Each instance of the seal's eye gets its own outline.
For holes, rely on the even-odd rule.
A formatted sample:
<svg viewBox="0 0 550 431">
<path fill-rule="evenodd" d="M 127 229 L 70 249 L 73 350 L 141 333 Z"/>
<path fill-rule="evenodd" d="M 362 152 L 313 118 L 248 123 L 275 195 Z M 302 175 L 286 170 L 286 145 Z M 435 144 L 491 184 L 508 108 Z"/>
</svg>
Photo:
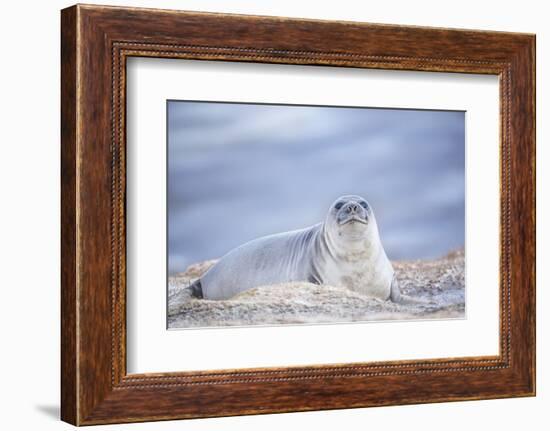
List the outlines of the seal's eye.
<svg viewBox="0 0 550 431">
<path fill-rule="evenodd" d="M 344 202 L 340 202 L 342 201 L 339 202 L 335 204 L 335 209 L 338 210 L 342 208 L 344 204 Z"/>
<path fill-rule="evenodd" d="M 368 208 L 368 204 L 364 201 L 361 201 L 360 204 L 363 208 L 367 209 Z"/>
</svg>

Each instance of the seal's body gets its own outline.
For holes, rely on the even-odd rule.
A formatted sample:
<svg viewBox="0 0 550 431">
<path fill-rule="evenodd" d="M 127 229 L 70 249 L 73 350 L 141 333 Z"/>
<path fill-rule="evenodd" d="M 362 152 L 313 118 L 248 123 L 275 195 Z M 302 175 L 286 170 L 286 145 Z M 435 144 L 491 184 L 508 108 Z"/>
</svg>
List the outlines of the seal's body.
<svg viewBox="0 0 550 431">
<path fill-rule="evenodd" d="M 358 196 L 343 196 L 332 205 L 324 222 L 304 229 L 267 236 L 249 242 L 233 250 L 224 256 L 198 280 L 191 286 L 195 296 L 216 300 L 230 298 L 239 293 L 255 287 L 291 282 L 307 282 L 345 287 L 367 296 L 385 300 L 390 299 L 397 301 L 399 297 L 399 290 L 395 282 L 393 268 L 380 242 L 377 224 L 372 209 L 364 199 Z"/>
</svg>

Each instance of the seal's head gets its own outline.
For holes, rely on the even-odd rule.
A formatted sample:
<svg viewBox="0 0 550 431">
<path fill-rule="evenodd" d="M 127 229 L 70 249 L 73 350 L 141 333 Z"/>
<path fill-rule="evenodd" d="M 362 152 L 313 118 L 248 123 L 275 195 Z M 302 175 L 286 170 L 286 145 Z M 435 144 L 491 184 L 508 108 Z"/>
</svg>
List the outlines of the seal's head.
<svg viewBox="0 0 550 431">
<path fill-rule="evenodd" d="M 337 199 L 331 206 L 325 223 L 331 232 L 335 233 L 339 238 L 352 240 L 364 238 L 364 237 L 373 225 L 375 225 L 374 214 L 368 202 L 362 197 L 355 195 L 345 195 Z"/>
</svg>

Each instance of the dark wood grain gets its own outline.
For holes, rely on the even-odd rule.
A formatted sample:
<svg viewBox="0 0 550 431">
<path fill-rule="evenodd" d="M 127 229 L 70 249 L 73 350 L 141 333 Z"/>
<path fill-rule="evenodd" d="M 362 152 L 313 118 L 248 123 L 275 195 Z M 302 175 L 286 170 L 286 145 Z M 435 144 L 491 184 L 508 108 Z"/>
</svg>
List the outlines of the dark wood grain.
<svg viewBox="0 0 550 431">
<path fill-rule="evenodd" d="M 61 19 L 61 196 L 61 255 L 62 259 L 61 274 L 61 312 L 62 316 L 61 335 L 61 416 L 63 420 L 72 423 L 78 423 L 77 407 L 78 403 L 77 388 L 77 328 L 76 269 L 76 134 L 76 64 L 77 60 L 76 43 L 76 8 L 71 8 L 63 12 Z"/>
<path fill-rule="evenodd" d="M 75 425 L 388 405 L 533 395 L 535 391 L 535 198 L 534 87 L 535 39 L 534 35 L 367 24 L 92 6 L 76 6 L 62 10 L 62 419 Z M 500 76 L 501 134 L 501 178 L 500 355 L 493 357 L 442 358 L 430 360 L 277 368 L 126 375 L 125 321 L 126 273 L 125 246 L 126 58 L 137 56 L 370 68 L 493 74 Z"/>
</svg>

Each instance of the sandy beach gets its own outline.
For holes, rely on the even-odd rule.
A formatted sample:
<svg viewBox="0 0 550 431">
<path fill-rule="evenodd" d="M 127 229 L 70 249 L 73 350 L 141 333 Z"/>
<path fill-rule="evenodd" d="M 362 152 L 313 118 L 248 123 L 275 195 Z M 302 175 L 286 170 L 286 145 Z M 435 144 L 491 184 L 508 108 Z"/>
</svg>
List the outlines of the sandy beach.
<svg viewBox="0 0 550 431">
<path fill-rule="evenodd" d="M 333 323 L 386 320 L 463 318 L 465 314 L 464 252 L 461 248 L 435 260 L 392 261 L 402 293 L 406 296 L 402 304 L 369 298 L 341 287 L 303 283 L 289 283 L 259 287 L 242 293 L 229 300 L 217 301 L 193 298 L 186 287 L 217 261 L 213 260 L 190 265 L 184 272 L 170 276 L 168 282 L 168 325 L 169 329 L 207 327 L 294 324 Z"/>
</svg>

